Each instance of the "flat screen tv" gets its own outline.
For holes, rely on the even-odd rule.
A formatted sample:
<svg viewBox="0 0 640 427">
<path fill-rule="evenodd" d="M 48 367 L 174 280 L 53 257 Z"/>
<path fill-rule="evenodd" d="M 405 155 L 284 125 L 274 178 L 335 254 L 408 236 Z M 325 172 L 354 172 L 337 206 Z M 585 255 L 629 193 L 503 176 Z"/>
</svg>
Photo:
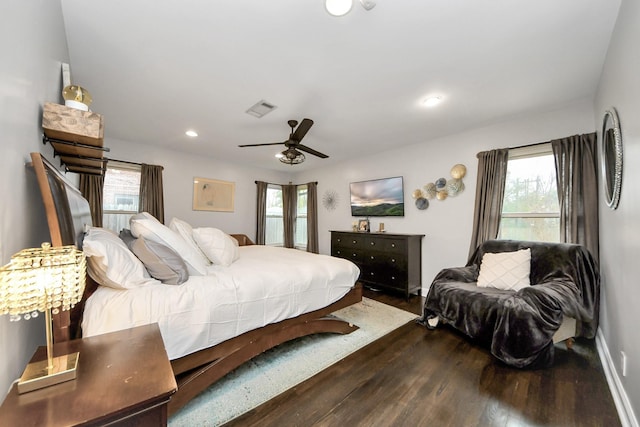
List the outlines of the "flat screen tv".
<svg viewBox="0 0 640 427">
<path fill-rule="evenodd" d="M 371 216 L 377 217 L 384 216 L 404 216 L 404 204 L 403 177 L 394 177 L 350 183 L 350 203 L 352 216 L 358 216 L 362 217 Z"/>
</svg>

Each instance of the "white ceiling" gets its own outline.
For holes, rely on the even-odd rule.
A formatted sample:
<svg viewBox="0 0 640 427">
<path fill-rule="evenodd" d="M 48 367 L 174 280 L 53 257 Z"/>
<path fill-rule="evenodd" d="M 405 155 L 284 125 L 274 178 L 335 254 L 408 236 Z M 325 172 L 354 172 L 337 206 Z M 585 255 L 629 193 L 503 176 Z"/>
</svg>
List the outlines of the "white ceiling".
<svg viewBox="0 0 640 427">
<path fill-rule="evenodd" d="M 104 115 L 106 137 L 173 148 L 248 165 L 286 171 L 316 168 L 347 158 L 422 142 L 519 115 L 548 110 L 594 95 L 620 0 L 381 0 L 368 12 L 357 1 L 349 14 L 339 18 L 329 16 L 320 0 L 62 0 L 71 63 L 72 81 L 89 89 L 94 99 L 91 109 Z M 273 155 L 285 147 L 237 148 L 239 144 L 285 141 L 290 133 L 286 120 L 308 117 L 316 121 L 302 143 L 331 156 L 323 160 L 310 155 L 302 165 L 282 165 Z M 260 120 L 244 112 L 262 98 L 278 107 Z M 424 108 L 420 101 L 430 94 L 443 96 L 443 102 L 436 108 Z M 184 136 L 187 129 L 195 129 L 200 135 L 194 139 Z"/>
</svg>

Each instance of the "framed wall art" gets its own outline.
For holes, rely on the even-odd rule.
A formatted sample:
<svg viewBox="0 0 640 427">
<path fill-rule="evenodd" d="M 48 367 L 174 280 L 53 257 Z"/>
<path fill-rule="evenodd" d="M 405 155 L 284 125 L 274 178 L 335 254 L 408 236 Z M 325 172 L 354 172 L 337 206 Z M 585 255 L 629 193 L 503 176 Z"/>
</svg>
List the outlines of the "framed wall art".
<svg viewBox="0 0 640 427">
<path fill-rule="evenodd" d="M 193 179 L 193 210 L 207 211 L 234 212 L 235 183 L 226 181 L 218 180 L 197 177 Z"/>
</svg>

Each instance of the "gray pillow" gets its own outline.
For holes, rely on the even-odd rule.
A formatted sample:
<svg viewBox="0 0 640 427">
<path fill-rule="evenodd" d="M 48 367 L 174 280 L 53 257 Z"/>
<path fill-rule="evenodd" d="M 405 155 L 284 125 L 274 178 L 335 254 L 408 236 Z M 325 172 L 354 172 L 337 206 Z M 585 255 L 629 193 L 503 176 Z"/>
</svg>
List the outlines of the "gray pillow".
<svg viewBox="0 0 640 427">
<path fill-rule="evenodd" d="M 120 234 L 120 238 L 126 243 L 129 248 L 144 265 L 147 270 L 152 277 L 159 280 L 163 283 L 171 285 L 178 285 L 183 283 L 189 278 L 187 267 L 183 259 L 173 249 L 159 243 L 144 239 L 143 237 L 135 238 L 128 229 L 123 229 Z"/>
</svg>

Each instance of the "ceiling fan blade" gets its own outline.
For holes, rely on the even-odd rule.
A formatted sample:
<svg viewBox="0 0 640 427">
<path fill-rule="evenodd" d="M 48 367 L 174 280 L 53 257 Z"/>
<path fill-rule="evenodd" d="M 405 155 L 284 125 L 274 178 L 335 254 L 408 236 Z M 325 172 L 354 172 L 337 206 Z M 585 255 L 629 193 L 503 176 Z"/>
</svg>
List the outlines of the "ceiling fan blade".
<svg viewBox="0 0 640 427">
<path fill-rule="evenodd" d="M 313 120 L 306 118 L 304 118 L 295 131 L 291 136 L 291 140 L 299 143 L 309 130 L 313 124 Z"/>
<path fill-rule="evenodd" d="M 238 147 L 250 147 L 263 146 L 280 145 L 286 143 L 284 142 L 276 142 L 274 143 L 268 143 L 252 144 L 248 144 L 238 145 Z"/>
<path fill-rule="evenodd" d="M 295 148 L 301 151 L 303 151 L 321 158 L 328 158 L 329 156 L 327 155 L 310 148 L 306 146 L 301 144 L 296 144 Z"/>
</svg>

